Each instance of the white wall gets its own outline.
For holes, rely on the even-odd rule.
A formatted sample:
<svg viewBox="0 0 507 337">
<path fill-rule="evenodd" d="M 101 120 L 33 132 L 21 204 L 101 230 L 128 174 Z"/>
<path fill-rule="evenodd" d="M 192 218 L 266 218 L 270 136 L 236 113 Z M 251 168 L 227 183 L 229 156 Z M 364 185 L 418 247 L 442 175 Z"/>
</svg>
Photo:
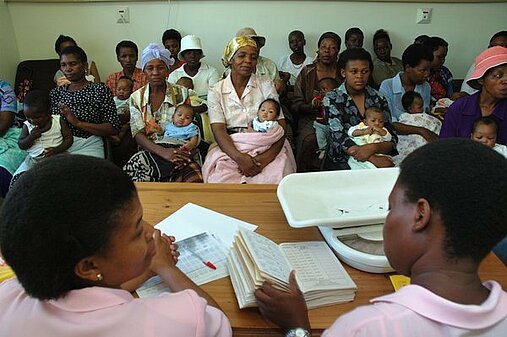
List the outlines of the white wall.
<svg viewBox="0 0 507 337">
<path fill-rule="evenodd" d="M 287 45 L 287 33 L 294 29 L 305 31 L 307 38 L 307 52 L 314 52 L 318 37 L 323 31 L 334 30 L 343 38 L 347 28 L 354 26 L 362 28 L 366 35 L 365 48 L 372 50 L 371 36 L 379 28 L 388 29 L 394 46 L 393 55 L 400 56 L 403 50 L 418 35 L 423 34 L 443 36 L 451 45 L 446 64 L 457 78 L 462 78 L 476 55 L 486 46 L 492 33 L 506 28 L 505 23 L 507 3 L 459 4 L 427 3 L 423 5 L 415 3 L 391 3 L 340 1 L 168 1 L 164 2 L 81 3 L 52 4 L 8 3 L 21 60 L 56 57 L 53 47 L 56 37 L 61 33 L 73 36 L 97 64 L 102 78 L 114 71 L 118 71 L 114 50 L 116 43 L 123 39 L 130 39 L 136 42 L 141 49 L 151 41 L 160 42 L 162 32 L 168 28 L 176 28 L 183 34 L 196 34 L 202 38 L 207 62 L 222 70 L 220 59 L 224 44 L 242 27 L 253 26 L 259 34 L 267 36 L 267 42 L 262 54 L 275 60 L 289 51 Z M 415 21 L 417 7 L 433 7 L 432 24 L 417 25 Z M 115 18 L 116 9 L 127 6 L 130 11 L 130 24 L 117 24 Z"/>
<path fill-rule="evenodd" d="M 16 68 L 20 58 L 13 27 L 11 17 L 6 4 L 1 0 L 0 1 L 0 78 L 4 79 L 12 85 L 14 84 Z"/>
</svg>

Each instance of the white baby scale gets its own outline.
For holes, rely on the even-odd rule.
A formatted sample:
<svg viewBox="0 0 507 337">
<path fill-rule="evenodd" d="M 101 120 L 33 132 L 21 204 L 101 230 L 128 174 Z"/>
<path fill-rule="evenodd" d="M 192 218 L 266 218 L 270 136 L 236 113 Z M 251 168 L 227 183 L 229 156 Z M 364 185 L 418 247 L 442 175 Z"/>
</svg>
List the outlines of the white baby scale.
<svg viewBox="0 0 507 337">
<path fill-rule="evenodd" d="M 384 273 L 393 271 L 383 251 L 383 240 L 382 229 L 388 210 L 388 197 L 396 181 L 399 172 L 398 168 L 387 168 L 383 169 L 334 171 L 294 174 L 286 176 L 280 183 L 277 190 L 277 195 L 290 227 L 298 228 L 312 226 L 318 226 L 324 238 L 342 261 L 357 269 L 373 273 Z"/>
</svg>

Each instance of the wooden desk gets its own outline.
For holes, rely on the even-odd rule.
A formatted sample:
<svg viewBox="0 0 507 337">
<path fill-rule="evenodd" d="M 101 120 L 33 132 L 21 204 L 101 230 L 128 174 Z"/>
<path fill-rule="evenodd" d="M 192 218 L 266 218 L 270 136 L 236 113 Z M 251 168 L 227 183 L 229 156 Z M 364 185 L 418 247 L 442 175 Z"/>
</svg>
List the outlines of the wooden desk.
<svg viewBox="0 0 507 337">
<path fill-rule="evenodd" d="M 317 228 L 292 229 L 287 223 L 277 198 L 275 185 L 226 185 L 204 184 L 150 183 L 136 183 L 141 203 L 144 208 L 144 219 L 153 224 L 156 224 L 189 202 L 191 202 L 230 216 L 258 225 L 258 232 L 270 238 L 277 243 L 296 241 L 324 240 Z M 240 310 L 237 303 L 229 278 L 225 278 L 202 286 L 220 305 L 230 320 L 235 336 L 278 336 L 282 334 L 281 330 L 263 319 L 255 308 Z M 360 305 L 369 304 L 368 299 L 390 293 L 394 290 L 386 274 L 372 274 L 359 271 L 344 264 L 346 269 L 358 287 L 356 297 L 353 302 L 308 311 L 314 336 L 320 335 L 323 330 L 331 325 L 338 316 Z M 480 268 L 481 275 L 484 280 L 491 279 L 498 280 L 505 290 L 507 286 L 507 277 L 506 268 L 495 255 L 490 254 Z"/>
</svg>

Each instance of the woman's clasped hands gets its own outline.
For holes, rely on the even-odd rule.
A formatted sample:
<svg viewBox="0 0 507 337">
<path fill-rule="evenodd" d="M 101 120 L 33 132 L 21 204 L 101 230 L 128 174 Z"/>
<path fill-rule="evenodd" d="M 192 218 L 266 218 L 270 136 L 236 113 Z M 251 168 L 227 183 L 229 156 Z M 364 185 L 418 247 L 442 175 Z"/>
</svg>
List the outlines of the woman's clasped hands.
<svg viewBox="0 0 507 337">
<path fill-rule="evenodd" d="M 236 161 L 239 167 L 239 171 L 244 175 L 248 177 L 252 177 L 262 172 L 262 168 L 263 170 L 262 164 L 253 157 L 248 154 L 244 153 L 242 153 L 238 158 Z"/>
</svg>

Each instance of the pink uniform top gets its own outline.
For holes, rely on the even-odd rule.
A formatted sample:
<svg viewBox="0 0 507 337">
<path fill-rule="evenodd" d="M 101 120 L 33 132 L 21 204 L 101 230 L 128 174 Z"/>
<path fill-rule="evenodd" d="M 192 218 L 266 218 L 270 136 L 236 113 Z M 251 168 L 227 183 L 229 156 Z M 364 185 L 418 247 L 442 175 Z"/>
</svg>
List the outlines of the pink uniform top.
<svg viewBox="0 0 507 337">
<path fill-rule="evenodd" d="M 464 305 L 455 303 L 438 296 L 425 288 L 415 285 L 409 285 L 402 288 L 397 292 L 370 300 L 374 304 L 360 307 L 340 317 L 329 329 L 324 332 L 323 337 L 340 336 L 373 336 L 377 337 L 386 336 L 392 337 L 403 336 L 430 336 L 434 337 L 443 336 L 507 336 L 507 294 L 496 281 L 488 281 L 483 284 L 491 291 L 489 297 L 480 305 Z"/>
<path fill-rule="evenodd" d="M 98 336 L 105 337 L 118 337 L 179 336 L 232 336 L 229 320 L 220 310 L 207 305 L 206 301 L 190 289 L 176 293 L 167 293 L 155 298 L 136 299 L 126 290 L 98 287 L 89 287 L 71 291 L 64 297 L 57 300 L 42 301 L 31 297 L 27 294 L 17 280 L 13 279 L 0 284 L 0 336 L 22 336 L 55 337 L 63 336 L 82 337 Z"/>
</svg>

